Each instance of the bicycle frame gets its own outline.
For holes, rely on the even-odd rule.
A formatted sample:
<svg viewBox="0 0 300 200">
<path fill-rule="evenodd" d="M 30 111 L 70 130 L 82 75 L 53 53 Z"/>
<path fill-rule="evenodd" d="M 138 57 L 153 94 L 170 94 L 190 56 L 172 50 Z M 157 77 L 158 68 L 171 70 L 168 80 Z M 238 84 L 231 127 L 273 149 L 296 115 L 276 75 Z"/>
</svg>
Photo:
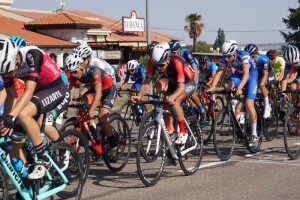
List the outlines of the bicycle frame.
<svg viewBox="0 0 300 200">
<path fill-rule="evenodd" d="M 14 168 L 11 164 L 9 158 L 8 160 L 7 155 L 5 151 L 0 148 L 0 164 L 4 169 L 6 173 L 10 178 L 13 182 L 17 190 L 20 194 L 25 200 L 29 200 L 33 199 L 33 192 L 32 187 L 27 188 L 25 183 L 18 174 Z M 49 182 L 41 188 L 39 189 L 39 193 L 37 196 L 38 199 L 44 199 L 54 195 L 55 194 L 65 189 L 67 185 L 68 181 L 68 180 L 64 174 L 48 154 L 46 151 L 46 155 L 49 159 L 52 165 L 56 170 L 62 179 L 63 179 L 64 183 L 56 188 L 50 189 L 52 187 L 52 183 L 54 180 L 53 178 L 47 170 L 46 175 Z M 0 143 L 11 141 L 12 140 L 1 138 Z M 20 137 L 16 136 L 15 137 L 16 139 L 20 139 Z M 35 181 L 33 180 L 27 180 L 30 181 Z"/>
<path fill-rule="evenodd" d="M 175 148 L 171 143 L 171 139 L 167 132 L 165 123 L 163 117 L 163 113 L 168 112 L 168 111 L 160 107 L 158 108 L 156 108 L 156 116 L 155 120 L 158 125 L 157 143 L 156 146 L 156 154 L 158 154 L 161 135 L 163 136 L 164 140 L 169 148 L 173 159 L 179 160 L 178 159 L 178 157 L 177 152 Z M 183 156 L 190 151 L 196 148 L 198 143 L 196 139 L 193 134 L 191 134 L 193 139 L 195 143 L 193 146 L 183 150 L 182 152 L 181 150 L 181 156 Z M 150 147 L 151 139 L 154 137 L 153 132 L 150 136 L 150 139 L 148 143 L 147 150 L 148 152 Z M 192 133 L 192 132 L 186 120 L 185 118 L 185 120 L 186 126 L 188 130 Z"/>
</svg>

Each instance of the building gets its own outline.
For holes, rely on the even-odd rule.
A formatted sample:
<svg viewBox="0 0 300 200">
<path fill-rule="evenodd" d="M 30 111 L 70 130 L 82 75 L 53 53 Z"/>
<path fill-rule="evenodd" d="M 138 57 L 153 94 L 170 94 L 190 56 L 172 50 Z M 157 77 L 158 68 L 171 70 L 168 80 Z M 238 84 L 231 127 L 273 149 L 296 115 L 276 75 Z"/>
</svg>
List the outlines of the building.
<svg viewBox="0 0 300 200">
<path fill-rule="evenodd" d="M 120 20 L 112 19 L 92 12 L 79 10 L 64 10 L 52 11 L 30 10 L 11 8 L 12 0 L 0 0 L 0 36 L 9 37 L 13 35 L 17 35 L 23 37 L 29 45 L 37 45 L 50 55 L 57 62 L 59 66 L 63 65 L 64 58 L 71 53 L 78 44 L 89 44 L 93 49 L 93 53 L 95 57 L 103 58 L 112 64 L 118 64 L 126 62 L 130 59 L 139 59 L 140 56 L 145 54 L 147 43 L 146 38 L 145 24 L 143 23 L 144 19 L 137 17 L 137 13 L 133 10 L 129 16 L 125 16 Z M 184 39 L 152 31 L 151 34 L 151 41 L 167 42 L 171 39 L 179 39 L 184 47 Z"/>
</svg>

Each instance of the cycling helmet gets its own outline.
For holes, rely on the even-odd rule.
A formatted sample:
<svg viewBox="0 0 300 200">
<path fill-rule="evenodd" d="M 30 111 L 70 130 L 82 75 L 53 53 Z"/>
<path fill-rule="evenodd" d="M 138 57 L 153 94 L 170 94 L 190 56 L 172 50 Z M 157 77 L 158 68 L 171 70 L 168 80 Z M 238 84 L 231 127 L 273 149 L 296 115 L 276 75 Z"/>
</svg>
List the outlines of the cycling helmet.
<svg viewBox="0 0 300 200">
<path fill-rule="evenodd" d="M 156 41 L 152 41 L 147 47 L 147 54 L 150 55 L 151 55 L 153 48 L 153 47 L 158 44 L 160 43 Z"/>
<path fill-rule="evenodd" d="M 176 52 L 177 50 L 181 48 L 180 43 L 178 40 L 171 40 L 169 43 L 169 45 L 171 49 L 172 52 Z"/>
<path fill-rule="evenodd" d="M 132 70 L 137 68 L 139 64 L 137 60 L 132 60 L 128 61 L 127 65 L 129 70 Z"/>
<path fill-rule="evenodd" d="M 83 60 L 78 54 L 74 53 L 72 54 L 67 57 L 66 56 L 65 63 L 65 71 L 68 72 L 72 72 L 78 69 L 79 68 L 81 63 L 83 63 Z"/>
<path fill-rule="evenodd" d="M 152 53 L 152 54 L 151 58 L 155 65 L 156 64 L 161 64 L 166 62 L 169 57 L 171 53 L 171 50 L 169 44 L 165 42 L 163 42 L 154 46 Z"/>
<path fill-rule="evenodd" d="M 267 52 L 266 54 L 269 59 L 272 60 L 277 56 L 277 53 L 275 49 L 272 49 L 268 51 Z"/>
<path fill-rule="evenodd" d="M 199 58 L 199 63 L 205 63 L 205 62 L 210 60 L 208 56 L 206 55 L 201 55 Z"/>
<path fill-rule="evenodd" d="M 292 45 L 289 45 L 285 50 L 283 54 L 284 59 L 285 59 L 288 64 L 293 65 L 295 63 L 299 62 L 299 51 L 297 47 Z"/>
<path fill-rule="evenodd" d="M 18 52 L 18 48 L 16 44 L 12 41 L 8 39 L 0 39 L 0 74 L 5 74 L 9 72 L 13 71 L 14 68 L 16 64 L 16 56 Z"/>
<path fill-rule="evenodd" d="M 227 40 L 229 41 L 225 41 L 222 46 L 221 49 L 222 53 L 225 54 L 231 54 L 231 55 L 235 53 L 238 49 L 238 46 L 236 41 L 234 40 Z"/>
<path fill-rule="evenodd" d="M 27 46 L 26 41 L 22 38 L 18 36 L 11 36 L 9 39 L 12 41 L 14 41 L 18 47 L 18 48 L 25 47 Z"/>
<path fill-rule="evenodd" d="M 90 46 L 86 45 L 81 45 L 77 47 L 76 47 L 73 52 L 76 53 L 81 57 L 85 59 L 86 58 L 92 55 L 92 48 Z"/>
<path fill-rule="evenodd" d="M 247 44 L 249 45 L 245 45 L 247 46 L 243 49 L 251 55 L 256 54 L 258 54 L 258 46 L 254 44 Z"/>
</svg>

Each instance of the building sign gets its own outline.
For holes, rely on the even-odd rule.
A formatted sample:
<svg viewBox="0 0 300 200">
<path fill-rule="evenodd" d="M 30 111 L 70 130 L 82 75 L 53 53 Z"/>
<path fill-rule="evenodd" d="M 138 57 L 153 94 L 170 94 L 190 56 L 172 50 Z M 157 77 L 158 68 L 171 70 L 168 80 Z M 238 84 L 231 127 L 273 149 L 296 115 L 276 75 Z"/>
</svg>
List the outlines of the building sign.
<svg viewBox="0 0 300 200">
<path fill-rule="evenodd" d="M 99 50 L 99 57 L 102 59 L 121 59 L 122 53 L 121 55 L 121 51 L 107 51 Z"/>
<path fill-rule="evenodd" d="M 136 13 L 134 10 L 131 13 L 131 17 L 122 17 L 123 32 L 144 32 L 145 22 L 144 23 L 144 18 L 137 18 Z"/>
</svg>

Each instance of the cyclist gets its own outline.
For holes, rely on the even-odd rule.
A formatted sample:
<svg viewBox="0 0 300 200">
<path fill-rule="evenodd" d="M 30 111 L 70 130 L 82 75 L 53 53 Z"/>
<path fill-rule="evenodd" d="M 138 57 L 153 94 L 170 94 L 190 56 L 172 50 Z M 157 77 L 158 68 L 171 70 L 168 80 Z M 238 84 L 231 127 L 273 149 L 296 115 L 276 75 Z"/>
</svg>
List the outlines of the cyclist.
<svg viewBox="0 0 300 200">
<path fill-rule="evenodd" d="M 251 134 L 252 136 L 249 143 L 249 147 L 254 147 L 258 145 L 257 128 L 257 119 L 255 110 L 254 105 L 254 101 L 256 97 L 257 91 L 257 87 L 258 73 L 255 65 L 253 61 L 248 52 L 242 50 L 238 50 L 238 46 L 236 40 L 228 40 L 223 43 L 221 50 L 224 55 L 220 60 L 220 65 L 219 63 L 218 71 L 214 78 L 212 85 L 209 91 L 213 91 L 215 87 L 219 80 L 218 80 L 220 76 L 216 76 L 219 72 L 224 70 L 226 66 L 230 65 L 235 68 L 235 72 L 231 75 L 225 83 L 224 86 L 225 89 L 236 89 L 235 94 L 238 95 L 242 94 L 242 90 L 245 86 L 246 90 L 246 98 L 245 103 L 246 107 L 249 112 L 250 121 L 251 125 Z"/>
<path fill-rule="evenodd" d="M 258 50 L 258 46 L 254 44 L 249 44 L 243 49 L 246 51 L 250 54 L 252 58 L 256 65 L 256 67 L 258 71 L 258 89 L 261 90 L 264 98 L 264 106 L 265 104 L 263 118 L 267 119 L 268 118 L 270 117 L 271 107 L 269 103 L 268 93 L 268 89 L 271 85 L 276 83 L 275 78 L 275 74 L 270 64 L 269 58 L 265 55 L 263 55 L 259 54 Z"/>
<path fill-rule="evenodd" d="M 295 90 L 300 89 L 300 58 L 299 51 L 297 47 L 292 45 L 289 45 L 284 52 L 283 56 L 287 64 L 291 65 L 291 69 L 289 74 L 286 77 L 281 83 L 281 90 L 284 91 L 286 90 L 287 86 L 287 84 L 291 84 L 290 86 L 290 90 Z M 295 98 L 296 97 L 292 98 L 295 99 Z"/>
<path fill-rule="evenodd" d="M 67 91 L 67 87 L 63 82 L 61 78 L 61 71 L 47 53 L 35 46 L 24 47 L 19 49 L 13 41 L 6 39 L 0 39 L 0 73 L 3 77 L 4 83 L 7 93 L 7 97 L 5 101 L 5 115 L 3 119 L 3 123 L 0 127 L 0 131 L 2 136 L 12 133 L 15 124 L 15 120 L 17 117 L 23 127 L 30 138 L 32 142 L 38 159 L 36 162 L 32 172 L 28 176 L 29 179 L 38 179 L 44 176 L 50 166 L 50 162 L 44 153 L 45 151 L 43 143 L 41 138 L 39 126 L 37 120 L 40 115 L 50 111 L 62 102 Z M 18 98 L 14 88 L 13 79 L 15 77 L 19 78 L 25 81 L 25 88 L 23 94 Z"/>
<path fill-rule="evenodd" d="M 173 105 L 173 109 L 175 117 L 180 129 L 180 134 L 175 143 L 179 145 L 181 144 L 185 144 L 187 139 L 187 133 L 183 110 L 181 106 L 181 102 L 187 97 L 189 97 L 194 93 L 195 87 L 195 83 L 193 79 L 194 75 L 188 64 L 184 59 L 177 55 L 171 54 L 171 50 L 169 44 L 165 42 L 155 45 L 152 51 L 151 58 L 147 69 L 146 78 L 142 85 L 138 95 L 131 97 L 132 102 L 135 103 L 141 100 L 143 96 L 148 90 L 152 79 L 156 70 L 162 73 L 167 80 L 168 81 L 168 85 L 166 101 L 171 105 Z M 166 125 L 167 131 L 174 131 L 174 128 L 171 123 L 172 116 L 168 115 L 169 116 L 164 116 Z"/>
<path fill-rule="evenodd" d="M 205 80 L 202 81 L 205 81 L 207 86 L 210 87 L 212 83 L 213 78 L 215 75 L 217 71 L 218 67 L 214 62 L 210 61 L 210 58 L 208 56 L 204 55 L 203 55 L 199 57 L 200 75 L 201 77 L 202 73 L 205 77 Z"/>
<path fill-rule="evenodd" d="M 270 61 L 271 66 L 275 73 L 275 80 L 277 83 L 277 85 L 280 83 L 284 76 L 285 68 L 285 61 L 282 57 L 278 57 L 277 55 L 277 51 L 274 49 L 268 50 L 266 54 Z"/>
<path fill-rule="evenodd" d="M 116 86 L 114 85 L 112 77 L 104 70 L 96 66 L 87 66 L 83 63 L 85 62 L 78 54 L 74 53 L 66 57 L 65 64 L 65 70 L 71 74 L 70 88 L 71 90 L 74 88 L 76 80 L 78 80 L 82 83 L 92 85 L 81 97 L 82 101 L 89 107 L 88 118 L 94 118 L 94 113 L 98 105 L 101 103 L 101 106 L 99 107 L 98 120 L 101 125 L 102 125 L 102 129 L 108 140 L 109 141 L 111 150 L 117 148 L 118 134 L 113 134 L 112 129 L 108 121 L 108 117 L 111 110 L 113 106 L 115 94 Z"/>
<path fill-rule="evenodd" d="M 187 49 L 182 49 L 179 41 L 177 40 L 171 40 L 169 43 L 172 53 L 182 57 L 191 67 L 194 72 L 194 81 L 196 85 L 194 86 L 196 86 L 195 90 L 197 90 L 198 86 L 199 78 L 199 66 L 191 51 Z M 199 113 L 201 117 L 201 125 L 204 121 L 204 114 L 205 110 L 203 106 L 201 104 L 200 100 L 197 95 L 195 91 L 192 96 L 188 100 L 188 101 L 190 105 L 196 112 L 197 113 Z"/>
</svg>

